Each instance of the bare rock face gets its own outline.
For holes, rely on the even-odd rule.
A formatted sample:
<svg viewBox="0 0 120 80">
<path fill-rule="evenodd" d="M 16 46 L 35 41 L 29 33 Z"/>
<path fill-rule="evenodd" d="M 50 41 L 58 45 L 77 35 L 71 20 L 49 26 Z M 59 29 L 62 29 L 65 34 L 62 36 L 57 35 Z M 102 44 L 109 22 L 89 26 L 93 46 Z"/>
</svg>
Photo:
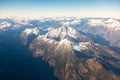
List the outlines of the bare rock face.
<svg viewBox="0 0 120 80">
<path fill-rule="evenodd" d="M 68 33 L 66 33 L 64 34 L 66 37 L 61 38 L 61 36 L 57 34 L 56 36 L 55 34 L 53 35 L 57 38 L 59 38 L 59 40 L 54 39 L 52 34 L 52 38 L 51 35 L 51 34 L 49 32 L 45 35 L 41 35 L 36 38 L 30 45 L 30 49 L 34 54 L 34 56 L 42 56 L 45 61 L 49 63 L 49 65 L 53 67 L 55 76 L 59 77 L 60 79 L 61 80 L 107 80 L 119 80 L 120 78 L 120 73 L 117 71 L 120 71 L 120 66 L 115 67 L 115 65 L 119 65 L 120 63 L 120 55 L 114 52 L 107 47 L 99 44 L 94 43 L 90 38 L 86 38 L 87 36 L 81 35 L 83 34 L 78 34 L 77 37 L 70 37 L 74 35 L 69 36 Z M 88 39 L 89 42 L 83 41 L 86 39 Z M 82 36 L 84 38 L 78 38 L 80 35 L 80 37 Z M 63 34 L 62 32 L 60 32 L 61 35 L 61 33 Z M 64 31 L 65 32 L 67 29 Z M 48 34 L 49 33 L 49 36 Z"/>
<path fill-rule="evenodd" d="M 31 28 L 27 28 L 29 29 L 26 29 L 22 32 L 20 36 L 21 36 L 22 42 L 24 45 L 28 45 L 29 44 L 34 40 L 39 33 L 39 30 L 36 28 L 31 29 L 33 28 Z"/>
<path fill-rule="evenodd" d="M 50 66 L 54 68 L 54 75 L 58 77 L 61 80 L 120 80 L 120 19 L 100 18 L 78 18 L 71 17 L 67 18 L 50 18 L 30 19 L 18 19 L 18 22 L 17 20 L 13 18 L 9 19 L 0 19 L 0 32 L 2 35 L 2 32 L 7 31 L 11 33 L 15 37 L 20 37 L 22 43 L 28 47 L 35 57 L 39 57 L 41 56 L 43 60 L 47 62 Z"/>
</svg>

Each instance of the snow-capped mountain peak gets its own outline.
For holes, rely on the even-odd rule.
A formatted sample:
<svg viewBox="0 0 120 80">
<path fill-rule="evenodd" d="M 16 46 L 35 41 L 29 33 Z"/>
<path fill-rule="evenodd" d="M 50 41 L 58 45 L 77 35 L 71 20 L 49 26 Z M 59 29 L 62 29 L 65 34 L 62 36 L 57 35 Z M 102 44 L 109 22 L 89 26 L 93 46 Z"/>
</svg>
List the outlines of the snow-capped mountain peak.
<svg viewBox="0 0 120 80">
<path fill-rule="evenodd" d="M 54 73 L 62 80 L 87 80 L 85 79 L 92 80 L 99 80 L 97 79 L 106 80 L 119 80 L 120 78 L 120 65 L 120 58 L 119 51 L 118 51 L 120 47 L 120 33 L 119 29 L 120 25 L 120 20 L 107 18 L 86 18 L 79 20 L 81 19 L 71 18 L 64 18 L 60 19 L 52 18 L 30 19 L 25 19 L 21 20 L 21 19 L 16 20 L 10 19 L 6 18 L 8 19 L 0 19 L 0 28 L 2 29 L 4 28 L 11 31 L 6 31 L 0 30 L 0 37 L 4 33 L 10 34 L 13 38 L 11 39 L 16 39 L 16 35 L 20 35 L 20 39 L 21 39 L 23 43 L 29 47 L 30 51 L 33 52 L 33 55 L 38 56 L 42 56 L 42 59 L 46 61 L 51 66 L 54 68 Z M 16 27 L 15 29 L 10 29 L 13 28 Z M 117 50 L 114 49 L 117 48 Z"/>
<path fill-rule="evenodd" d="M 28 28 L 26 29 L 22 32 L 20 36 L 21 36 L 22 39 L 24 44 L 26 45 L 28 40 L 28 37 L 31 35 L 37 36 L 39 33 L 39 29 L 37 28 Z"/>
<path fill-rule="evenodd" d="M 27 35 L 31 34 L 32 33 L 36 35 L 40 32 L 39 31 L 38 28 L 32 28 L 34 29 L 29 28 L 27 29 L 26 29 L 22 32 L 25 33 Z"/>
<path fill-rule="evenodd" d="M 47 34 L 46 35 L 47 37 L 52 38 L 58 38 L 60 40 L 70 37 L 68 38 L 78 38 L 79 34 L 78 35 L 77 31 L 70 26 L 62 26 L 58 28 L 54 28 L 53 30 L 53 28 L 49 30 Z"/>
<path fill-rule="evenodd" d="M 90 19 L 87 24 L 92 27 L 100 27 L 107 28 L 113 30 L 120 30 L 120 21 L 113 19 L 106 19 L 108 20 L 104 19 Z"/>
</svg>

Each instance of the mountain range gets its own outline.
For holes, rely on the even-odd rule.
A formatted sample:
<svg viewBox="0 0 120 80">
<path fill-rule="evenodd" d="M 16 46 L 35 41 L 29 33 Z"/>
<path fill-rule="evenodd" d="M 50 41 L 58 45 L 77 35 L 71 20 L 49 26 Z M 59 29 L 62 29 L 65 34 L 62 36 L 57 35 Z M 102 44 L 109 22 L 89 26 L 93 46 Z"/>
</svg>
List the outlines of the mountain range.
<svg viewBox="0 0 120 80">
<path fill-rule="evenodd" d="M 9 34 L 13 34 L 14 37 L 19 38 L 19 42 L 24 45 L 28 47 L 31 52 L 32 52 L 34 57 L 42 57 L 43 60 L 49 64 L 49 66 L 53 67 L 54 71 L 54 75 L 60 79 L 61 80 L 120 80 L 120 19 L 108 18 L 86 18 L 66 17 L 46 18 L 42 17 L 38 18 L 15 18 L 12 17 L 8 18 L 0 18 L 0 33 L 3 34 L 7 32 L 9 32 Z"/>
</svg>

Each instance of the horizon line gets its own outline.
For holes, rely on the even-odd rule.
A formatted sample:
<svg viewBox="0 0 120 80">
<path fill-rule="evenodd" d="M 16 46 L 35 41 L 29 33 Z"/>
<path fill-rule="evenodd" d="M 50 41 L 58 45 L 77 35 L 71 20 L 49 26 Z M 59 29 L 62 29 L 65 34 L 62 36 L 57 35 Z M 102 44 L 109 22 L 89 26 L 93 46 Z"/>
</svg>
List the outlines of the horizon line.
<svg viewBox="0 0 120 80">
<path fill-rule="evenodd" d="M 73 18 L 71 17 L 76 18 L 116 18 L 120 19 L 120 17 L 114 16 L 110 17 L 112 16 L 0 16 L 0 18 L 71 18 L 69 17 Z"/>
</svg>

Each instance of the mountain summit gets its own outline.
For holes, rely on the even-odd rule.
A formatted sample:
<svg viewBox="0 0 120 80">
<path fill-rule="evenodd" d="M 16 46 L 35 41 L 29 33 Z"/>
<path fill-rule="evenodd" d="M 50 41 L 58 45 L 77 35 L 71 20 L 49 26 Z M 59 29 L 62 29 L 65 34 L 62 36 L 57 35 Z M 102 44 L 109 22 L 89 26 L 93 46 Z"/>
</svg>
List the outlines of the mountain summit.
<svg viewBox="0 0 120 80">
<path fill-rule="evenodd" d="M 54 75 L 58 77 L 61 80 L 120 80 L 120 34 L 119 36 L 120 31 L 119 27 L 120 21 L 119 19 L 101 18 L 79 18 L 81 19 L 71 17 L 69 18 L 52 18 L 28 19 L 24 21 L 28 24 L 24 24 L 24 25 L 17 22 L 16 23 L 16 19 L 5 19 L 0 19 L 0 33 L 4 33 L 7 32 L 11 34 L 15 37 L 19 38 L 23 45 L 26 45 L 33 54 L 34 57 L 40 57 L 52 67 L 53 67 L 54 71 Z M 23 21 L 25 20 L 21 20 L 19 21 Z"/>
</svg>

